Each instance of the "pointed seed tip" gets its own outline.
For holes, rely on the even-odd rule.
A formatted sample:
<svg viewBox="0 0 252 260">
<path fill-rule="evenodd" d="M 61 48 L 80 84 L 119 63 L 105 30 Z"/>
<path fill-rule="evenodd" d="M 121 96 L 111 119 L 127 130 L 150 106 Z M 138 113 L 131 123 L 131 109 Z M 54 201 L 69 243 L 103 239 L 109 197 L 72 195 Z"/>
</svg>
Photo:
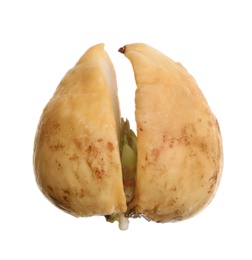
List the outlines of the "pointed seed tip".
<svg viewBox="0 0 252 260">
<path fill-rule="evenodd" d="M 126 47 L 127 46 L 122 46 L 124 47 L 120 47 L 118 50 L 118 52 L 123 53 L 125 53 Z"/>
</svg>

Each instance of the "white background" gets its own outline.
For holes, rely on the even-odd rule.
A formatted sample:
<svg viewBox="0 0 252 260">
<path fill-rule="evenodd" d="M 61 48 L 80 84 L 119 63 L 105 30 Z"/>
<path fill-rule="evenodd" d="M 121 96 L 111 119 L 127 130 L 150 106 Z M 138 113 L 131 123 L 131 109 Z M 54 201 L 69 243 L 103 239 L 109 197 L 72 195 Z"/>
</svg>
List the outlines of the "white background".
<svg viewBox="0 0 252 260">
<path fill-rule="evenodd" d="M 251 1 L 240 0 L 194 1 L 129 0 L 37 1 L 10 1 L 0 1 L 0 136 L 1 140 L 0 159 L 1 164 L 0 173 L 0 259 L 195 259 L 252 259 L 252 215 L 251 211 L 252 139 L 251 115 L 252 111 L 252 50 L 252 9 Z M 120 232 L 116 224 L 106 223 L 103 217 L 81 218 L 77 219 L 60 211 L 45 199 L 37 187 L 34 177 L 32 163 L 33 142 L 37 124 L 42 111 L 63 76 L 90 46 L 104 41 L 106 50 L 113 61 L 117 74 L 122 114 L 134 121 L 134 96 L 135 86 L 132 69 L 128 60 L 117 52 L 118 48 L 128 43 L 143 42 L 153 46 L 175 60 L 181 62 L 196 79 L 219 121 L 223 136 L 225 161 L 222 181 L 216 196 L 208 208 L 190 220 L 174 224 L 159 224 L 147 222 L 143 219 L 131 220 L 129 230 Z"/>
</svg>

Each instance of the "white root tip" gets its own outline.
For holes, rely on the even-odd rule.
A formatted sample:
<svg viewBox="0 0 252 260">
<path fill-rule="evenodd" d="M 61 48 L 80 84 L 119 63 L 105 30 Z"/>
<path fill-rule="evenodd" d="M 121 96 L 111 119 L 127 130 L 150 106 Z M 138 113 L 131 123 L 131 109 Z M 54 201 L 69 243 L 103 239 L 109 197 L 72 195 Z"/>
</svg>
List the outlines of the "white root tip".
<svg viewBox="0 0 252 260">
<path fill-rule="evenodd" d="M 122 230 L 127 230 L 129 225 L 129 221 L 128 218 L 125 217 L 123 213 L 120 213 L 119 216 L 119 229 Z"/>
</svg>

